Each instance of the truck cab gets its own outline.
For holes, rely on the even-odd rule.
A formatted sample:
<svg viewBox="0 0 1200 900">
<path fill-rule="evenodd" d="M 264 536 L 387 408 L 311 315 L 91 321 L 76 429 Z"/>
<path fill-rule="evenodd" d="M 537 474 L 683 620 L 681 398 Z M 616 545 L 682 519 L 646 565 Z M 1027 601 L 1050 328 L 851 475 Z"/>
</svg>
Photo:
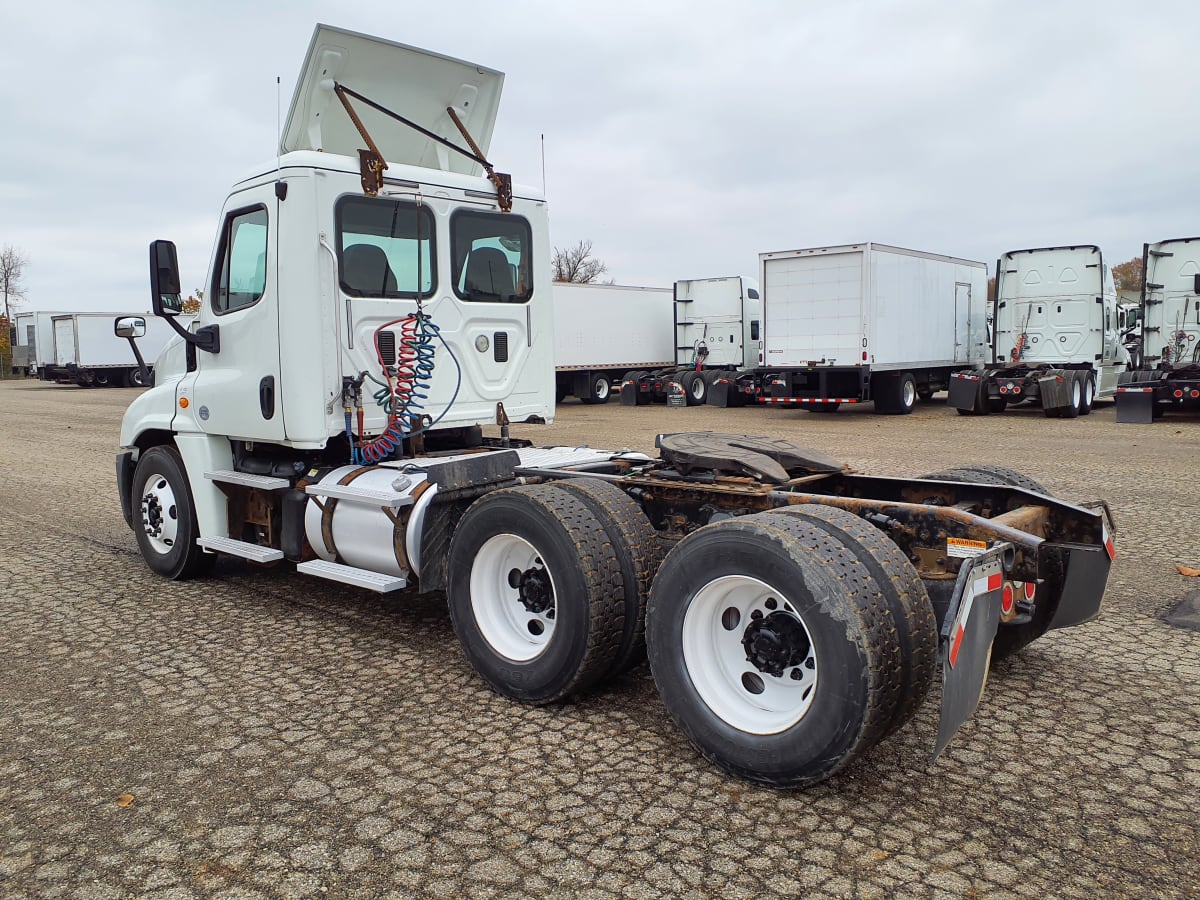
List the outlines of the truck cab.
<svg viewBox="0 0 1200 900">
<path fill-rule="evenodd" d="M 265 472 L 279 460 L 353 459 L 353 447 L 384 438 L 398 403 L 405 419 L 393 443 L 415 433 L 429 440 L 496 422 L 498 414 L 514 421 L 549 422 L 554 410 L 550 296 L 534 286 L 550 285 L 546 202 L 534 191 L 517 188 L 506 210 L 479 162 L 444 145 L 458 134 L 449 109 L 469 131 L 481 158 L 492 136 L 503 76 L 494 70 L 322 25 L 314 34 L 285 124 L 277 158 L 259 166 L 235 185 L 225 202 L 196 328 L 183 334 L 187 351 L 162 361 L 154 388 L 134 401 L 123 423 L 121 442 L 133 457 L 172 436 L 188 470 L 202 537 L 227 538 L 227 497 L 204 472 L 235 470 L 234 457 L 258 457 Z M 152 250 L 152 274 L 167 279 L 155 294 L 156 311 L 175 316 L 178 273 L 170 271 L 174 248 L 157 241 Z M 364 191 L 363 137 L 345 103 L 386 158 L 373 192 Z M 379 110 L 386 107 L 423 126 L 417 132 Z M 371 102 L 341 99 L 334 85 L 346 85 Z"/>
</svg>

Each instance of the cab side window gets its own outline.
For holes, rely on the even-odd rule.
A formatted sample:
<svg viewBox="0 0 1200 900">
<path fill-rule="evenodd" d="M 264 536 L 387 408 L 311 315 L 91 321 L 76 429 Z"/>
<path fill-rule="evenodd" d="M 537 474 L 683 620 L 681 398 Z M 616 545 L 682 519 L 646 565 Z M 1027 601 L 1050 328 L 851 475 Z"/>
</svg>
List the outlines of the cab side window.
<svg viewBox="0 0 1200 900">
<path fill-rule="evenodd" d="M 220 252 L 211 293 L 214 311 L 220 315 L 253 305 L 265 293 L 268 219 L 266 208 L 258 207 L 232 213 L 227 219 L 222 235 Z"/>
</svg>

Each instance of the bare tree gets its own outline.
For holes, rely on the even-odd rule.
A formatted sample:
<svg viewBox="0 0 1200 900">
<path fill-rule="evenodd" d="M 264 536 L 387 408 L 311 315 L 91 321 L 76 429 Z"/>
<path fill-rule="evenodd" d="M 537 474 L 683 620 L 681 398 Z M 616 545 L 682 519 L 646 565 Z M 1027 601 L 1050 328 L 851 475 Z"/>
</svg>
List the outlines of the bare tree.
<svg viewBox="0 0 1200 900">
<path fill-rule="evenodd" d="M 1113 266 L 1111 271 L 1114 278 L 1115 286 L 1118 291 L 1136 292 L 1141 290 L 1144 276 L 1143 269 L 1143 261 L 1141 257 L 1135 257 L 1127 261 Z"/>
<path fill-rule="evenodd" d="M 592 255 L 592 241 L 580 240 L 576 246 L 567 249 L 555 248 L 552 262 L 555 282 L 594 283 L 607 271 L 607 265 Z"/>
<path fill-rule="evenodd" d="M 18 305 L 24 301 L 25 297 L 23 282 L 23 271 L 29 260 L 20 249 L 6 244 L 0 252 L 0 291 L 3 295 L 3 310 L 5 319 L 11 321 L 11 307 Z"/>
</svg>

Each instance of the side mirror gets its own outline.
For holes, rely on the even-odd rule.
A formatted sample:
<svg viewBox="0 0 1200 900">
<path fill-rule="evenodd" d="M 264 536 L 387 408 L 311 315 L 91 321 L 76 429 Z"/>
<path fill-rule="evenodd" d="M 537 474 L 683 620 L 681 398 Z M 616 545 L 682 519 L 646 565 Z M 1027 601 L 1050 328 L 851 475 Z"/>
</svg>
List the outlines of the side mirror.
<svg viewBox="0 0 1200 900">
<path fill-rule="evenodd" d="M 134 339 L 144 336 L 146 327 L 144 318 L 138 317 L 120 317 L 114 320 L 114 335 L 119 338 Z"/>
<path fill-rule="evenodd" d="M 173 317 L 182 313 L 183 303 L 176 248 L 173 242 L 157 239 L 150 244 L 150 271 L 152 295 L 152 307 L 156 316 Z"/>
</svg>

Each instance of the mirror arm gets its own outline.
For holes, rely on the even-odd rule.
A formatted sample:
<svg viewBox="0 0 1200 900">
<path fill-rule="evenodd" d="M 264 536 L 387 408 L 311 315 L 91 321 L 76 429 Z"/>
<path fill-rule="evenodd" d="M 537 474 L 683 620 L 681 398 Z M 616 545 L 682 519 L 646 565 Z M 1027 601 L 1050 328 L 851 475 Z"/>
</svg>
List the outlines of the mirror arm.
<svg viewBox="0 0 1200 900">
<path fill-rule="evenodd" d="M 207 352 L 216 354 L 220 352 L 219 325 L 215 324 L 205 326 L 200 328 L 194 333 L 179 325 L 173 316 L 163 316 L 171 327 L 183 338 L 185 342 Z"/>
</svg>

